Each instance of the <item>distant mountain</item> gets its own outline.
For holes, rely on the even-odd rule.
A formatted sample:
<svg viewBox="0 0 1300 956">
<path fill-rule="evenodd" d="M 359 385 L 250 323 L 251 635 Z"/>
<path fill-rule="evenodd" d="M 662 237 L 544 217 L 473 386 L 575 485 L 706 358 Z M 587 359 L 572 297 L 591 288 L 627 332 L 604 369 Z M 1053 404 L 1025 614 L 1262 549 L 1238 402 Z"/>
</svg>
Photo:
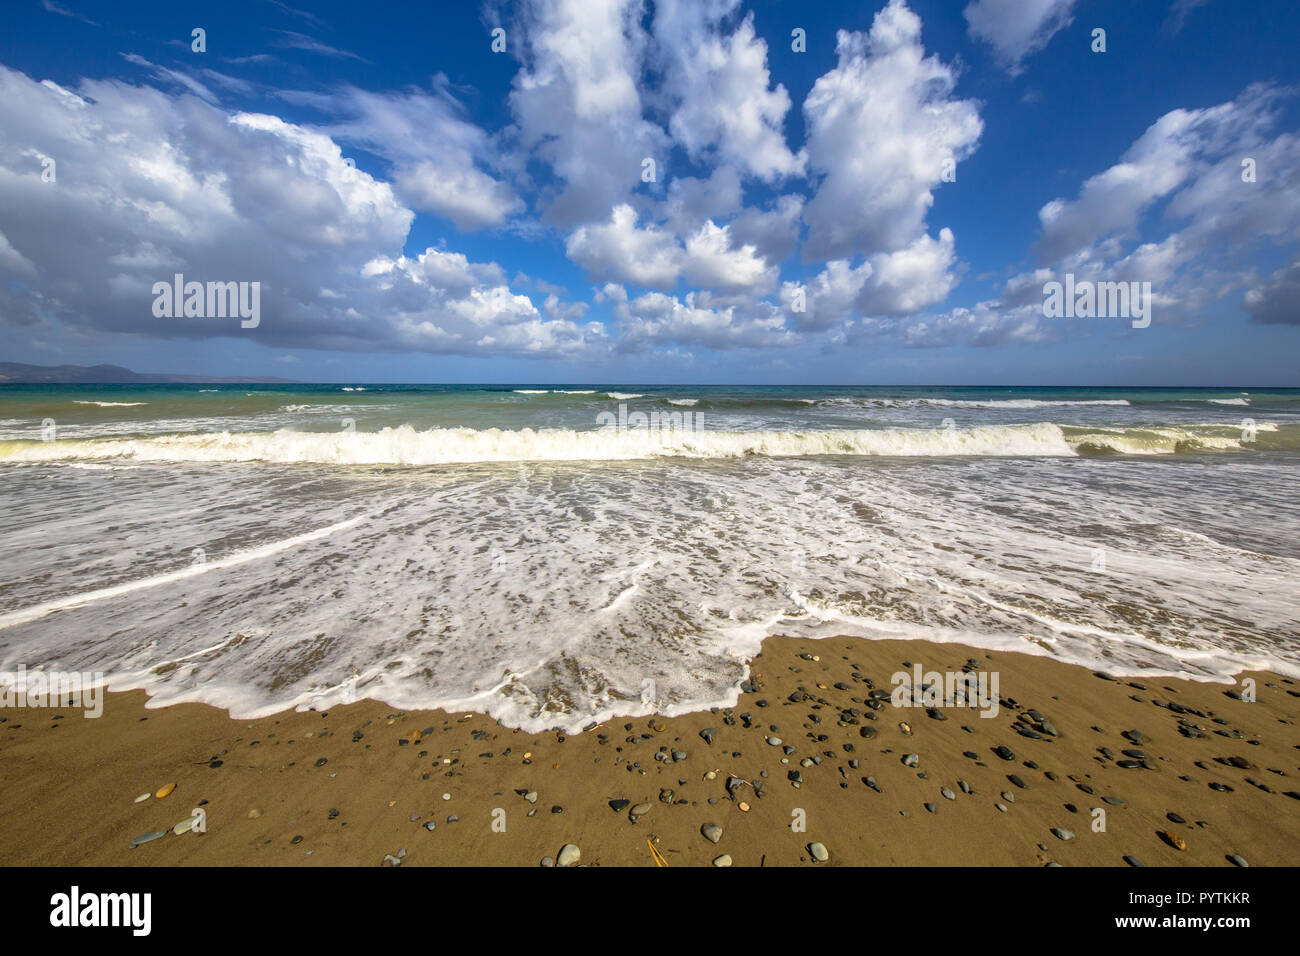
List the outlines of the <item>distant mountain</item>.
<svg viewBox="0 0 1300 956">
<path fill-rule="evenodd" d="M 172 374 L 159 374 L 139 373 L 114 365 L 78 366 L 74 365 L 42 366 L 0 361 L 0 384 L 160 384 L 167 383 L 222 384 L 290 384 L 293 380 L 271 377 L 218 377 Z"/>
</svg>

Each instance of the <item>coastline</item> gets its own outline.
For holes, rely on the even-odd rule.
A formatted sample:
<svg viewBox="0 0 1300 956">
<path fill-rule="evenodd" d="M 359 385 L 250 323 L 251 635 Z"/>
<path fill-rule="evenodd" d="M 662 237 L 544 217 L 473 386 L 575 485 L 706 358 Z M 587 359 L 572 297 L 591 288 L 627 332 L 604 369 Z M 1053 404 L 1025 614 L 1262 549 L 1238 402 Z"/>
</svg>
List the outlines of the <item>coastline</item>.
<svg viewBox="0 0 1300 956">
<path fill-rule="evenodd" d="M 707 865 L 725 853 L 736 866 L 814 865 L 808 844 L 823 843 L 832 865 L 1124 866 L 1129 856 L 1146 865 L 1232 866 L 1234 855 L 1253 866 L 1290 865 L 1300 838 L 1300 681 L 1254 671 L 1257 701 L 1227 697 L 1233 687 L 1161 677 L 1107 680 L 1082 667 L 1034 655 L 918 641 L 769 637 L 751 666 L 751 682 L 735 707 L 674 716 L 614 719 L 578 735 L 516 732 L 483 715 L 394 709 L 374 701 L 246 721 L 201 703 L 148 709 L 142 690 L 108 694 L 100 719 L 83 719 L 77 708 L 5 708 L 0 715 L 0 865 L 380 865 L 403 850 L 402 865 L 534 865 L 576 843 L 584 865 L 657 865 L 651 843 L 668 865 Z M 887 692 L 897 671 L 958 672 L 970 660 L 998 676 L 1002 706 L 993 718 L 971 709 L 896 708 L 888 701 L 869 719 L 867 680 Z M 207 832 L 172 834 L 129 850 L 132 840 L 188 818 L 202 800 Z M 1042 713 L 1059 736 L 1024 737 L 1012 727 L 1030 708 Z M 1153 769 L 1118 765 L 1135 747 Z M 172 794 L 135 803 L 136 796 L 175 783 Z M 723 828 L 716 845 L 700 833 L 707 823 Z M 1093 808 L 1105 810 L 1105 831 L 1094 832 Z M 628 812 L 643 802 L 651 805 L 632 823 Z M 1120 734 L 1140 730 L 1139 745 Z M 729 796 L 728 777 L 743 780 Z M 791 829 L 802 814 L 807 832 Z"/>
</svg>

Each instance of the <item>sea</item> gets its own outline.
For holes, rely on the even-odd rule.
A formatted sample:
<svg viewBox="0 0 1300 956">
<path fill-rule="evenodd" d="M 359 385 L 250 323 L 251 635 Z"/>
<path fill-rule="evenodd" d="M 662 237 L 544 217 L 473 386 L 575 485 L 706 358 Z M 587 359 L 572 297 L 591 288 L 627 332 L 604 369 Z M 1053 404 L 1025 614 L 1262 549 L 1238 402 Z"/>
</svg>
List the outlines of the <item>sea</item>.
<svg viewBox="0 0 1300 956">
<path fill-rule="evenodd" d="M 904 638 L 1040 654 L 1121 676 L 1166 675 L 1226 683 L 1245 668 L 1300 676 L 1300 389 L 1253 389 L 516 385 L 4 385 L 0 394 L 0 670 L 102 673 L 110 690 L 146 689 L 152 706 L 203 701 L 242 719 L 369 698 L 400 708 L 486 712 L 512 728 L 578 730 L 614 716 L 688 712 L 733 703 L 765 636 Z"/>
</svg>

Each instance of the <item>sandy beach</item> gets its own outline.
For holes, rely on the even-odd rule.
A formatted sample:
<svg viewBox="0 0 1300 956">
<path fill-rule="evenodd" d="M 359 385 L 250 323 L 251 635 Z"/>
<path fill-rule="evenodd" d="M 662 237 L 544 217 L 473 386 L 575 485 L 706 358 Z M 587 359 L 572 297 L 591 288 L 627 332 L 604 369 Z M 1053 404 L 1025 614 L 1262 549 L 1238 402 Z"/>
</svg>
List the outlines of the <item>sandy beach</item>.
<svg viewBox="0 0 1300 956">
<path fill-rule="evenodd" d="M 400 712 L 375 701 L 241 722 L 199 703 L 148 710 L 144 692 L 110 693 L 100 719 L 84 719 L 76 708 L 8 708 L 0 716 L 0 863 L 7 865 L 462 865 L 538 866 L 557 859 L 568 843 L 579 847 L 581 866 L 707 866 L 725 856 L 736 866 L 816 865 L 811 844 L 824 846 L 828 865 L 1178 866 L 1289 865 L 1300 842 L 1299 683 L 1269 673 L 1254 673 L 1257 701 L 1234 699 L 1237 687 L 1164 678 L 1112 679 L 1043 657 L 906 641 L 767 639 L 736 707 L 686 715 L 613 720 L 576 735 L 522 733 L 475 714 Z M 922 670 L 997 675 L 1001 701 L 995 717 L 970 708 L 870 706 L 870 692 L 892 690 L 891 674 Z M 201 806 L 207 831 L 171 834 L 131 849 L 133 840 L 184 821 Z"/>
</svg>

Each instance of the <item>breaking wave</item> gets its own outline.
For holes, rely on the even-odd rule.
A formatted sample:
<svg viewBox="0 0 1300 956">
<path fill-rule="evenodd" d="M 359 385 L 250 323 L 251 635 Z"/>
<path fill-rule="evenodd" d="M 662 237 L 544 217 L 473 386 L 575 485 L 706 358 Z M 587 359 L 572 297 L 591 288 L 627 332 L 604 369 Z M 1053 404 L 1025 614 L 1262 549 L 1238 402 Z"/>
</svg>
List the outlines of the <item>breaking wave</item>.
<svg viewBox="0 0 1300 956">
<path fill-rule="evenodd" d="M 687 430 L 690 413 L 675 413 L 679 427 L 585 430 L 436 428 L 419 431 L 408 425 L 371 432 L 222 432 L 46 442 L 29 440 L 0 442 L 0 462 L 31 462 L 116 459 L 155 462 L 253 462 L 423 466 L 459 463 L 630 460 L 664 457 L 723 459 L 746 457 L 881 456 L 908 457 L 1131 455 L 1163 455 L 1207 451 L 1232 451 L 1250 448 L 1253 437 L 1227 425 L 1126 428 L 1066 426 L 1050 423 L 947 428 L 844 429 L 784 431 Z M 1288 425 L 1288 442 L 1270 439 L 1270 447 L 1297 447 L 1300 429 Z M 1276 425 L 1261 422 L 1255 429 L 1262 434 L 1279 431 Z"/>
</svg>

